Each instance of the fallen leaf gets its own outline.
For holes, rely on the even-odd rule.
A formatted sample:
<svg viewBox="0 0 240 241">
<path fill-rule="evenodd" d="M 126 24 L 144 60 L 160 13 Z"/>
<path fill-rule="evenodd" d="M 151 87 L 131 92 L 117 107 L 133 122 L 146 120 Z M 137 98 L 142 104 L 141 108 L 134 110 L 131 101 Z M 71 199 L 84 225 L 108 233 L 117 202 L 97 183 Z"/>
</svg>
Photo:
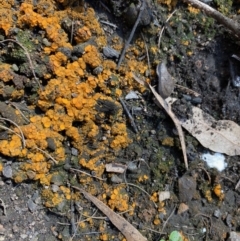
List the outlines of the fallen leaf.
<svg viewBox="0 0 240 241">
<path fill-rule="evenodd" d="M 193 107 L 192 110 L 193 114 L 191 118 L 186 120 L 181 121 L 182 126 L 187 130 L 205 147 L 215 152 L 224 153 L 230 156 L 240 155 L 240 126 L 234 122 L 229 120 L 221 120 L 217 121 L 210 115 L 204 112 L 198 107 Z"/>
<path fill-rule="evenodd" d="M 85 197 L 87 199 L 94 203 L 97 207 L 99 209 L 103 212 L 116 227 L 120 230 L 122 234 L 126 237 L 127 241 L 147 241 L 147 239 L 132 225 L 122 217 L 116 213 L 106 205 L 98 199 L 82 189 L 75 186 L 71 186 L 74 188 L 80 191 Z"/>
<path fill-rule="evenodd" d="M 168 104 L 156 91 L 149 83 L 149 87 L 156 98 L 157 100 L 165 110 L 173 121 L 177 130 L 179 137 L 182 149 L 184 160 L 185 166 L 187 170 L 188 168 L 188 164 L 186 151 L 186 147 L 185 140 L 183 132 L 181 125 L 179 121 L 173 112 L 172 113 L 171 105 Z"/>
<path fill-rule="evenodd" d="M 181 125 L 179 121 L 175 115 L 172 111 L 171 106 L 171 104 L 167 104 L 169 103 L 161 97 L 151 85 L 137 77 L 133 72 L 132 74 L 134 79 L 139 83 L 145 86 L 146 88 L 147 86 L 149 87 L 156 98 L 159 104 L 162 106 L 173 121 L 177 130 L 179 137 L 182 149 L 184 161 L 186 169 L 188 169 L 188 163 L 186 151 L 186 146 L 183 131 Z"/>
</svg>

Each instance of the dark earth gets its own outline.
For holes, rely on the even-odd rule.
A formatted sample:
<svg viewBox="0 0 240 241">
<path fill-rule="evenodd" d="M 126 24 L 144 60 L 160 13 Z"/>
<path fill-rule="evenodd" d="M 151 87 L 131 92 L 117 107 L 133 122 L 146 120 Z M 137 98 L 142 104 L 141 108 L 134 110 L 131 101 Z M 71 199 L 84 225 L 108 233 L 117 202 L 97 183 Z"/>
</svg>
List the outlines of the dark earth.
<svg viewBox="0 0 240 241">
<path fill-rule="evenodd" d="M 163 109 L 157 106 L 150 90 L 146 89 L 139 99 L 123 100 L 132 114 L 136 125 L 134 128 L 125 113 L 129 137 L 134 141 L 116 154 L 115 162 L 127 165 L 128 169 L 125 174 L 118 174 L 115 181 L 105 173 L 108 185 L 119 186 L 118 182 L 136 183 L 140 175 L 144 174 L 150 178 L 136 185 L 142 189 L 129 185 L 126 189 L 131 200 L 136 203 L 133 216 L 125 212 L 122 216 L 133 225 L 150 241 L 168 240 L 170 233 L 175 230 L 181 232 L 183 236 L 182 240 L 240 240 L 230 238 L 231 232 L 240 232 L 240 193 L 237 184 L 240 179 L 240 164 L 238 156 L 226 156 L 227 167 L 221 172 L 214 168 L 210 168 L 200 158 L 202 153 L 209 152 L 199 142 L 184 130 L 189 164 L 189 170 L 185 169 L 179 139 L 173 122 Z M 218 120 L 231 120 L 240 125 L 240 93 L 237 79 L 240 74 L 240 61 L 231 55 L 240 56 L 239 40 L 229 31 L 219 24 L 201 13 L 198 15 L 190 14 L 186 5 L 180 0 L 178 4 L 166 5 L 150 1 L 148 1 L 130 46 L 135 46 L 137 38 L 144 38 L 148 48 L 157 48 L 159 27 L 165 26 L 160 47 L 155 53 L 149 52 L 151 71 L 145 74 L 142 78 L 151 76 L 151 84 L 157 85 L 156 65 L 164 60 L 169 72 L 174 78 L 177 84 L 172 94 L 177 100 L 173 105 L 173 111 L 179 119 L 191 115 L 191 106 L 197 106 Z M 31 180 L 15 184 L 11 171 L 17 159 L 0 155 L 4 167 L 0 183 L 0 241 L 25 240 L 33 241 L 78 240 L 124 240 L 124 236 L 119 231 L 91 202 L 82 198 L 81 202 L 70 201 L 67 212 L 65 208 L 48 208 L 44 205 L 41 195 L 42 185 Z M 141 5 L 138 0 L 132 1 L 104 0 L 106 1 L 71 1 L 55 5 L 60 9 L 83 4 L 85 8 L 93 7 L 99 22 L 104 21 L 114 25 L 101 23 L 111 47 L 113 36 L 119 36 L 122 42 L 126 42 L 137 17 Z M 30 86 L 26 78 L 33 78 L 30 70 L 20 70 L 29 63 L 25 58 L 16 73 L 23 79 L 14 82 L 12 88 L 25 89 L 25 95 L 18 103 L 35 103 L 37 85 Z M 5 84 L 5 92 L 1 94 L 0 110 L 1 116 L 13 120 L 20 125 L 25 121 L 17 119 L 8 104 L 9 96 L 7 91 L 10 87 Z M 156 208 L 145 192 L 151 194 L 169 190 L 171 196 Z M 69 185 L 70 181 L 78 175 L 68 168 L 64 170 L 66 178 L 64 184 Z M 1 45 L 3 53 L 2 62 L 12 63 L 13 56 L 7 55 L 8 51 L 6 45 Z M 235 2 L 228 12 L 229 17 L 235 18 L 238 7 Z M 82 214 L 82 210 L 87 210 L 95 216 L 90 223 Z M 66 145 L 69 160 L 75 157 L 74 148 Z M 172 17 L 171 23 L 165 23 L 168 16 L 176 7 L 177 11 Z M 100 110 L 104 112 L 112 112 L 116 107 L 112 105 Z M 77 227 L 76 223 L 86 219 L 85 228 Z M 208 1 L 211 6 L 218 9 L 218 1 Z M 105 227 L 106 238 L 99 228 L 100 224 Z M 56 180 L 50 188 L 57 188 L 60 184 Z M 1 139 L 9 138 L 2 129 Z M 216 185 L 220 186 L 222 195 L 216 192 Z M 131 91 L 123 88 L 123 97 Z M 42 35 L 38 32 L 30 31 L 30 35 Z M 142 56 L 146 60 L 146 53 L 143 47 Z M 182 205 L 187 207 L 187 211 L 181 211 Z M 42 65 L 46 71 L 48 67 L 43 61 Z M 181 44 L 183 36 L 187 44 Z M 20 2 L 16 1 L 16 9 Z"/>
</svg>

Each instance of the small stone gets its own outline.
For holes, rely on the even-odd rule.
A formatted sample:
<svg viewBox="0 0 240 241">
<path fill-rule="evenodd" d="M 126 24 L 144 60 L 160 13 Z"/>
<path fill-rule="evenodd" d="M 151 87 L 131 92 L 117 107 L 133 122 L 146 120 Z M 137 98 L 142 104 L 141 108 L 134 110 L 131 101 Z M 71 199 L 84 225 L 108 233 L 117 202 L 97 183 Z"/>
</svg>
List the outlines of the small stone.
<svg viewBox="0 0 240 241">
<path fill-rule="evenodd" d="M 179 215 L 185 212 L 189 209 L 188 205 L 187 205 L 184 203 L 180 203 L 177 214 L 179 214 Z"/>
<path fill-rule="evenodd" d="M 51 188 L 53 192 L 57 192 L 59 190 L 59 186 L 54 184 L 51 186 Z"/>
<path fill-rule="evenodd" d="M 159 201 L 161 202 L 167 199 L 170 199 L 170 192 L 168 191 L 161 191 L 159 194 Z"/>
<path fill-rule="evenodd" d="M 71 148 L 71 154 L 74 156 L 78 156 L 79 153 L 77 149 L 75 148 Z"/>
<path fill-rule="evenodd" d="M 2 173 L 4 174 L 2 175 L 6 178 L 12 178 L 12 167 L 8 165 L 9 166 L 5 166 Z"/>
<path fill-rule="evenodd" d="M 125 96 L 125 100 L 138 99 L 139 99 L 139 96 L 135 93 L 137 92 L 131 91 Z"/>
<path fill-rule="evenodd" d="M 187 95 L 183 94 L 183 98 L 187 101 L 191 101 L 192 99 L 193 98 L 189 95 Z"/>
<path fill-rule="evenodd" d="M 194 104 L 201 104 L 202 102 L 202 98 L 198 97 L 193 97 L 195 98 L 192 98 L 191 102 Z"/>
<path fill-rule="evenodd" d="M 72 53 L 72 50 L 70 48 L 66 47 L 61 47 L 57 49 L 59 51 L 64 54 L 67 58 L 70 58 Z"/>
<path fill-rule="evenodd" d="M 37 207 L 37 204 L 34 203 L 32 199 L 29 199 L 27 203 L 29 210 L 32 212 L 36 211 Z"/>
<path fill-rule="evenodd" d="M 19 236 L 23 239 L 25 239 L 29 236 L 26 234 L 22 234 Z"/>
<path fill-rule="evenodd" d="M 235 232 L 234 231 L 230 232 L 230 234 L 229 241 L 240 241 L 240 233 L 239 232 Z"/>
<path fill-rule="evenodd" d="M 121 183 L 124 181 L 116 175 L 114 175 L 116 174 L 112 175 L 111 180 L 112 183 Z"/>
<path fill-rule="evenodd" d="M 175 84 L 175 82 L 171 75 L 170 75 L 168 71 L 165 63 L 162 63 L 157 65 L 156 72 L 158 76 L 158 92 L 161 96 L 164 100 L 165 99 L 170 96 L 173 91 Z"/>
<path fill-rule="evenodd" d="M 220 210 L 218 208 L 216 211 L 215 209 L 213 216 L 217 218 L 219 218 L 221 214 Z"/>
<path fill-rule="evenodd" d="M 43 40 L 42 41 L 45 46 L 50 47 L 51 46 L 51 42 L 49 42 L 47 38 L 43 38 Z"/>
<path fill-rule="evenodd" d="M 6 231 L 6 229 L 2 226 L 4 225 L 0 224 L 0 234 L 4 234 Z"/>
<path fill-rule="evenodd" d="M 95 75 L 99 75 L 101 72 L 102 74 L 103 68 L 102 66 L 99 66 L 93 69 L 93 74 Z"/>
<path fill-rule="evenodd" d="M 104 47 L 103 48 L 103 54 L 108 58 L 118 58 L 120 54 L 119 52 L 112 48 L 108 46 Z"/>
<path fill-rule="evenodd" d="M 56 149 L 56 145 L 53 138 L 49 137 L 45 140 L 47 140 L 48 148 L 53 151 L 57 150 Z"/>
<path fill-rule="evenodd" d="M 138 172 L 138 168 L 136 163 L 134 162 L 130 162 L 127 167 L 127 171 L 128 170 L 132 172 L 136 172 L 134 173 Z"/>
<path fill-rule="evenodd" d="M 156 130 L 152 130 L 149 132 L 153 135 L 156 135 Z"/>
<path fill-rule="evenodd" d="M 19 228 L 15 223 L 12 227 L 12 231 L 15 233 L 18 233 L 19 232 Z"/>
<path fill-rule="evenodd" d="M 15 63 L 14 65 L 13 63 L 12 68 L 15 72 L 19 71 L 19 69 L 17 65 Z"/>
<path fill-rule="evenodd" d="M 191 200 L 196 192 L 196 181 L 193 177 L 186 175 L 185 175 L 178 180 L 179 192 L 179 197 L 180 201 L 185 203 Z"/>
</svg>

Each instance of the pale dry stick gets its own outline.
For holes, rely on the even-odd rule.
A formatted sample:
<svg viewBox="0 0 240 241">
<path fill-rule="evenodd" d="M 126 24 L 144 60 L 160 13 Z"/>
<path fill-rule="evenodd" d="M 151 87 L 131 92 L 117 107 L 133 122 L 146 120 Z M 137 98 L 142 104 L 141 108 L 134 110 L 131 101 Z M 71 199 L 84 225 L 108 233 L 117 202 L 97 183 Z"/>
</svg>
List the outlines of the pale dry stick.
<svg viewBox="0 0 240 241">
<path fill-rule="evenodd" d="M 0 43 L 8 42 L 12 42 L 18 44 L 24 51 L 28 59 L 30 67 L 31 70 L 35 80 L 37 83 L 41 91 L 42 89 L 42 88 L 38 79 L 36 76 L 33 65 L 30 55 L 27 50 L 19 41 L 11 39 L 8 39 L 0 41 Z"/>
<path fill-rule="evenodd" d="M 195 168 L 198 169 L 202 169 L 206 174 L 209 180 L 209 183 L 211 183 L 211 178 L 209 174 L 205 169 L 206 168 L 200 167 Z"/>
<path fill-rule="evenodd" d="M 102 5 L 110 14 L 111 12 L 111 10 L 101 1 L 99 1 L 100 5 Z"/>
<path fill-rule="evenodd" d="M 83 194 L 85 198 L 92 202 L 101 212 L 105 214 L 116 228 L 120 230 L 123 235 L 124 235 L 126 239 L 130 241 L 131 240 L 143 241 L 147 241 L 147 239 L 131 224 L 125 219 L 121 216 L 115 213 L 114 211 L 101 201 L 100 200 L 89 193 L 85 191 L 85 190 L 75 186 L 72 186 L 73 188 L 78 190 Z"/>
<path fill-rule="evenodd" d="M 98 179 L 102 181 L 106 181 L 106 179 L 103 179 L 99 177 L 92 175 L 86 172 L 82 171 L 78 169 L 72 168 L 70 168 L 70 170 L 82 173 L 91 177 L 94 178 Z"/>
<path fill-rule="evenodd" d="M 75 214 L 74 216 L 75 209 L 74 204 L 72 199 L 71 198 L 70 206 L 71 217 L 70 219 L 71 229 L 71 233 L 74 235 L 69 239 L 72 240 L 72 239 L 75 235 L 77 231 L 77 229 L 78 225 L 76 228 L 75 221 Z M 72 198 L 72 192 L 74 191 L 71 191 L 71 196 Z"/>
<path fill-rule="evenodd" d="M 48 153 L 41 149 L 37 147 L 34 148 L 36 149 L 43 153 L 48 157 L 56 164 L 58 164 L 58 161 L 57 161 Z"/>
<path fill-rule="evenodd" d="M 236 191 L 239 187 L 240 185 L 240 180 L 239 180 L 236 185 L 235 188 Z"/>
<path fill-rule="evenodd" d="M 175 208 L 174 206 L 173 210 L 167 219 L 164 223 L 163 225 L 162 232 L 163 232 L 168 222 L 173 215 L 175 211 L 177 206 L 175 204 Z"/>
<path fill-rule="evenodd" d="M 27 120 L 27 118 L 16 104 L 12 102 L 8 102 L 11 103 L 9 104 L 15 107 L 19 112 L 27 123 L 29 123 L 30 122 L 28 118 Z"/>
<path fill-rule="evenodd" d="M 139 189 L 147 195 L 150 199 L 151 201 L 151 195 L 146 191 L 140 187 L 132 183 L 131 183 L 125 182 L 127 183 L 121 183 L 118 185 L 129 185 L 135 187 Z M 156 203 L 152 201 L 156 209 L 158 207 Z"/>
<path fill-rule="evenodd" d="M 149 87 L 159 103 L 165 110 L 171 118 L 173 121 L 178 132 L 179 137 L 182 149 L 184 160 L 185 166 L 187 170 L 188 168 L 188 162 L 187 157 L 185 140 L 183 132 L 181 125 L 173 112 L 172 113 L 171 107 L 156 91 L 151 85 L 141 80 L 133 73 L 133 78 L 139 83 Z"/>
<path fill-rule="evenodd" d="M 22 140 L 22 139 L 21 135 L 20 135 L 14 131 L 7 127 L 0 125 L 0 129 L 8 130 L 10 132 L 15 134 L 16 135 Z"/>
<path fill-rule="evenodd" d="M 145 39 L 144 35 L 141 31 L 141 35 L 143 39 L 146 53 L 147 57 L 148 66 L 149 76 L 151 79 L 151 72 L 150 65 L 150 61 L 148 49 Z"/>
<path fill-rule="evenodd" d="M 200 1 L 196 0 L 183 0 L 183 1 L 192 5 L 197 8 L 201 9 L 202 10 L 210 17 L 211 17 L 215 19 L 220 23 L 229 29 L 239 38 L 240 38 L 240 25 L 235 21 L 225 16 L 221 13 L 208 5 Z"/>
<path fill-rule="evenodd" d="M 20 127 L 15 122 L 11 120 L 6 118 L 0 117 L 0 121 L 1 120 L 7 121 L 11 123 L 17 127 L 20 133 L 20 136 L 22 137 L 20 137 L 22 141 L 23 147 L 24 149 L 26 145 L 26 142 L 22 131 Z M 15 131 L 14 133 L 16 134 Z"/>
<path fill-rule="evenodd" d="M 115 29 L 119 28 L 117 26 L 117 25 L 114 24 L 107 21 L 101 20 L 100 21 L 100 22 L 106 25 L 108 25 L 114 28 Z"/>
<path fill-rule="evenodd" d="M 141 6 L 139 10 L 138 16 L 133 27 L 129 37 L 123 49 L 117 65 L 117 69 L 119 68 L 122 62 L 127 49 L 132 39 L 138 25 L 141 19 L 141 18 L 143 11 L 144 10 L 146 5 L 145 0 L 142 0 L 142 2 Z"/>
<path fill-rule="evenodd" d="M 3 213 L 6 217 L 7 215 L 6 206 L 3 200 L 0 198 L 1 205 L 0 203 L 0 205 L 3 209 Z"/>
<path fill-rule="evenodd" d="M 73 200 L 71 200 L 71 218 L 70 223 L 71 227 L 72 235 L 69 240 L 70 241 L 72 241 L 75 236 L 77 235 L 77 230 L 78 232 L 79 225 L 77 225 L 77 228 L 76 225 L 74 217 L 74 209 Z M 82 214 L 81 214 L 77 222 L 78 223 L 79 221 L 80 219 L 81 221 Z"/>
<path fill-rule="evenodd" d="M 95 217 L 94 215 L 94 217 L 83 214 L 81 215 L 88 218 L 98 219 L 101 220 L 105 220 L 109 218 L 107 217 L 103 217 L 105 216 L 99 217 Z M 117 213 L 117 214 L 121 215 L 128 212 L 133 211 L 133 209 L 129 209 L 123 212 Z"/>
<path fill-rule="evenodd" d="M 75 24 L 74 20 L 72 20 L 71 26 L 71 30 L 70 41 L 71 45 L 73 41 L 74 24 Z"/>
<path fill-rule="evenodd" d="M 131 125 L 136 133 L 138 133 L 138 130 L 133 117 L 132 116 L 125 103 L 122 98 L 119 98 L 120 101 L 123 107 L 123 108 L 125 111 L 130 121 Z"/>
<path fill-rule="evenodd" d="M 158 43 L 158 47 L 160 50 L 161 39 L 163 34 L 163 30 L 164 31 L 166 27 L 164 26 L 163 26 L 159 34 Z M 177 10 L 176 8 L 169 16 L 166 21 L 165 24 L 170 20 L 173 15 Z"/>
<path fill-rule="evenodd" d="M 93 219 L 96 217 L 94 217 L 98 211 L 98 209 L 96 209 L 96 211 L 91 215 L 93 216 L 90 216 L 83 220 L 77 223 L 79 225 L 81 223 L 88 221 L 89 219 Z M 83 213 L 82 216 L 84 216 Z"/>
<path fill-rule="evenodd" d="M 175 85 L 176 87 L 180 89 L 181 89 L 187 93 L 194 95 L 196 97 L 200 96 L 202 95 L 186 87 L 176 84 Z"/>
</svg>

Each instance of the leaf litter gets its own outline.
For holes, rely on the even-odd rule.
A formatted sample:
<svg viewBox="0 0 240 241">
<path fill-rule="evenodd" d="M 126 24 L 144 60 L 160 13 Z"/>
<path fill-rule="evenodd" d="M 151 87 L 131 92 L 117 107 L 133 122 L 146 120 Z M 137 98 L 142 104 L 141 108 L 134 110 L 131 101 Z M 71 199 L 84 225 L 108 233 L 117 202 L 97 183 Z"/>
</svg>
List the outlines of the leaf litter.
<svg viewBox="0 0 240 241">
<path fill-rule="evenodd" d="M 94 205 L 104 213 L 115 226 L 116 227 L 120 230 L 122 234 L 126 237 L 127 241 L 147 241 L 147 239 L 132 225 L 128 222 L 122 217 L 116 213 L 106 205 L 98 199 L 82 189 L 74 186 L 72 187 L 80 191 L 85 197 L 87 199 L 94 203 Z"/>
<path fill-rule="evenodd" d="M 193 107 L 192 110 L 193 114 L 190 119 L 181 120 L 182 126 L 189 132 L 205 147 L 215 152 L 223 153 L 231 156 L 240 155 L 240 138 L 239 140 L 240 132 L 240 126 L 234 122 L 229 120 L 216 120 L 210 115 L 206 113 L 198 107 Z"/>
</svg>

